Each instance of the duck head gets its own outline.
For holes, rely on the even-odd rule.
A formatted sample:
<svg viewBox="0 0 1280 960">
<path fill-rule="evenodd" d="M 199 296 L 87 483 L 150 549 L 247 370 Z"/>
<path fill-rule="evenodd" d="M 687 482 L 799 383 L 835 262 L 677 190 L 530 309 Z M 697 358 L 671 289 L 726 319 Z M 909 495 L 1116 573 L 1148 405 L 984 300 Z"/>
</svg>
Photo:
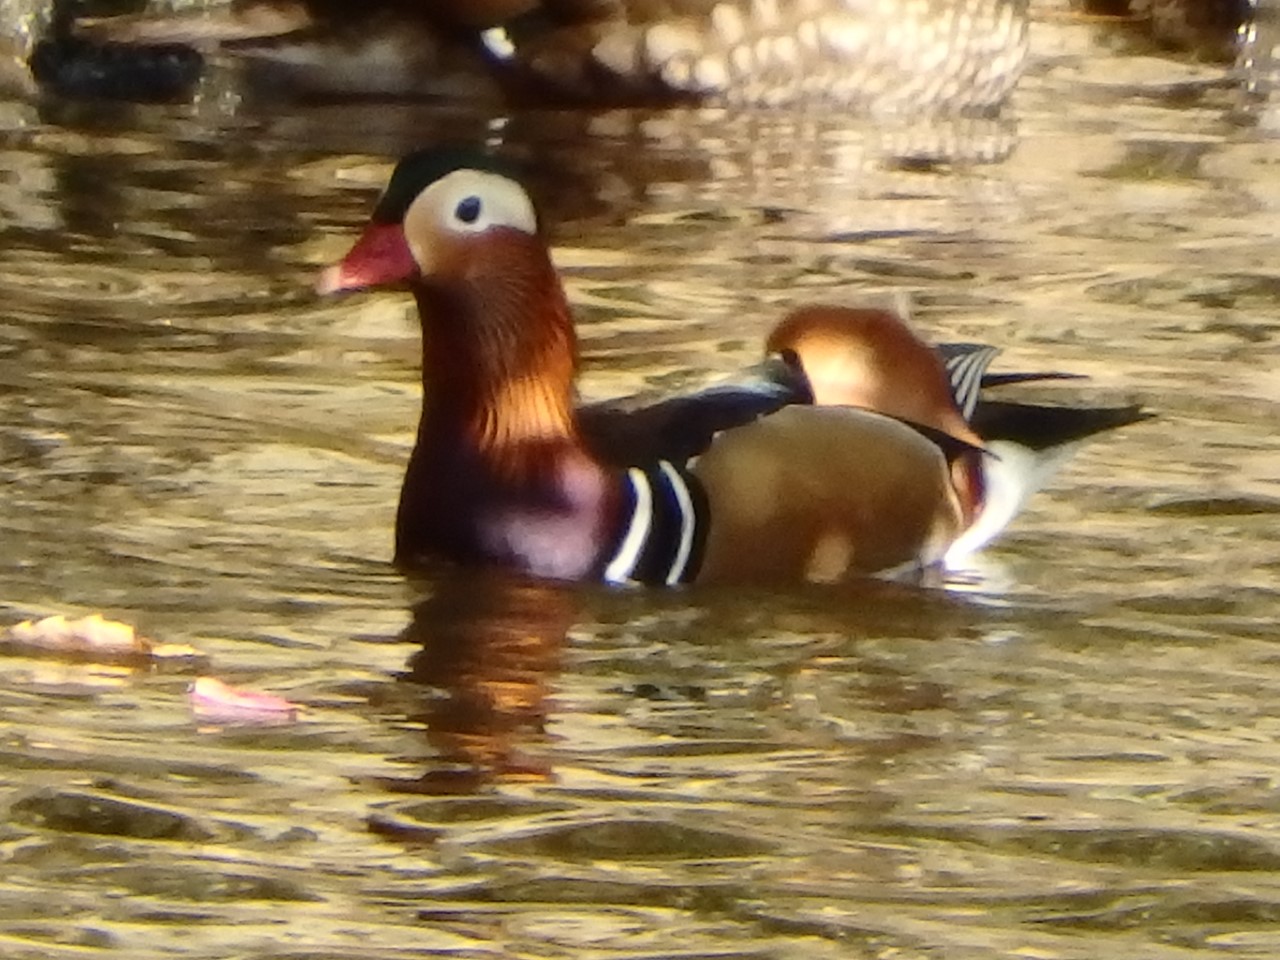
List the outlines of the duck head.
<svg viewBox="0 0 1280 960">
<path fill-rule="evenodd" d="M 397 522 L 397 560 L 411 564 L 420 551 L 511 564 L 545 575 L 575 578 L 589 570 L 612 509 L 605 471 L 581 448 L 573 410 L 576 344 L 570 311 L 528 195 L 495 158 L 442 150 L 412 153 L 398 164 L 364 232 L 342 260 L 324 272 L 317 285 L 320 293 L 406 286 L 416 298 L 423 331 L 423 407 L 415 448 L 406 471 Z"/>
<path fill-rule="evenodd" d="M 409 287 L 417 301 L 423 328 L 423 372 L 429 411 L 438 409 L 461 418 L 475 440 L 498 455 L 525 441 L 547 441 L 572 437 L 576 339 L 564 292 L 550 259 L 531 200 L 502 164 L 494 158 L 430 149 L 406 156 L 399 164 L 361 237 L 341 261 L 323 273 L 317 287 L 323 293 L 383 287 Z"/>
</svg>

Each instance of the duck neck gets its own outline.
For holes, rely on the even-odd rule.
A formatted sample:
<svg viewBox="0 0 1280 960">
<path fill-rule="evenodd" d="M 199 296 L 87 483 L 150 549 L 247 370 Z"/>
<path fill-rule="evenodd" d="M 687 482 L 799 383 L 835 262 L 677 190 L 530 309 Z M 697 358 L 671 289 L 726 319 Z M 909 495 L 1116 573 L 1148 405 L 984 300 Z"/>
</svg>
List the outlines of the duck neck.
<svg viewBox="0 0 1280 960">
<path fill-rule="evenodd" d="M 576 366 L 576 339 L 562 290 L 556 282 L 553 296 L 545 295 L 528 304 L 509 293 L 506 302 L 480 290 L 420 286 L 415 292 L 423 325 L 423 406 L 418 443 L 466 446 L 500 473 L 524 474 L 525 460 L 551 448 L 575 449 L 579 446 L 573 403 Z"/>
<path fill-rule="evenodd" d="M 591 457 L 580 444 L 574 412 L 575 337 L 564 293 L 548 260 L 545 271 L 455 280 L 448 286 L 421 284 L 415 291 L 423 323 L 423 407 L 416 444 L 405 478 L 397 521 L 397 560 L 411 565 L 426 553 L 512 567 L 537 575 L 577 580 L 592 573 L 617 521 L 618 478 Z"/>
</svg>

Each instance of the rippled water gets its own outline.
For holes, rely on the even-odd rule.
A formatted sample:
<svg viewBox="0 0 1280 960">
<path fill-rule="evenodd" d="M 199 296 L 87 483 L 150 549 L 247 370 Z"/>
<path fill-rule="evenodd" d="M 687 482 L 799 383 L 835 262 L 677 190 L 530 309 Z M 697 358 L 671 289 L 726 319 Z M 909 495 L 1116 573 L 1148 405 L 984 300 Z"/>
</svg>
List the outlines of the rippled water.
<svg viewBox="0 0 1280 960">
<path fill-rule="evenodd" d="M 101 610 L 160 640 L 199 647 L 211 675 L 304 704 L 297 724 L 221 728 L 194 721 L 185 692 L 195 672 L 177 665 L 144 671 L 11 654 L 0 660 L 0 956 L 371 957 L 1274 957 L 1280 950 L 1280 635 L 1279 149 L 1233 91 L 1196 81 L 1212 72 L 1082 48 L 1064 31 L 1019 90 L 1015 122 L 973 129 L 882 130 L 845 118 L 716 113 L 488 116 L 446 107 L 179 108 L 0 106 L 0 291 L 0 619 Z M 1160 417 L 1089 445 L 972 575 L 943 592 L 879 585 L 770 594 L 574 591 L 447 574 L 408 584 L 388 567 L 392 513 L 416 410 L 417 323 L 395 294 L 320 303 L 309 292 L 315 271 L 346 248 L 397 152 L 435 139 L 490 137 L 531 161 L 582 327 L 588 396 L 698 383 L 755 357 L 760 336 L 789 303 L 913 296 L 918 325 L 932 337 L 1002 344 L 1001 368 L 1066 369 L 1092 375 L 1044 393 L 1145 401 Z M 1002 163 L 931 167 L 883 160 L 922 143 L 1011 156 Z"/>
</svg>

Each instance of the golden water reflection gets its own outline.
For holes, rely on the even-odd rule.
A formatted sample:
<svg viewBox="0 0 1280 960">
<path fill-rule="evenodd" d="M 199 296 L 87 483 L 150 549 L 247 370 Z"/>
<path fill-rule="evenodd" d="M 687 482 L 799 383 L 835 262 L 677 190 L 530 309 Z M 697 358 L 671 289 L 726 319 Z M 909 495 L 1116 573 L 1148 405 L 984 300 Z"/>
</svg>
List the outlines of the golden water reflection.
<svg viewBox="0 0 1280 960">
<path fill-rule="evenodd" d="M 112 672 L 15 655 L 0 659 L 0 953 L 22 957 L 111 949 L 134 955 L 416 956 L 1274 957 L 1278 941 L 1275 629 L 1280 562 L 1276 269 L 1277 145 L 1220 85 L 1174 100 L 1133 89 L 1159 63 L 1113 53 L 1085 62 L 1071 46 L 1027 76 L 1010 127 L 931 131 L 932 141 L 1015 146 L 1002 163 L 900 164 L 904 133 L 842 117 L 656 113 L 483 115 L 442 106 L 314 107 L 264 116 L 21 104 L 7 107 L 0 267 L 0 602 L 5 620 L 102 610 L 159 639 L 200 648 L 220 678 L 304 704 L 296 726 L 198 728 L 189 713 L 184 672 Z M 310 281 L 361 223 L 396 153 L 438 138 L 497 139 L 530 163 L 582 329 L 585 396 L 694 385 L 754 360 L 763 331 L 798 300 L 885 301 L 907 293 L 928 336 L 1002 344 L 1000 368 L 1077 370 L 1092 379 L 1044 387 L 1049 398 L 1142 399 L 1159 417 L 1086 447 L 975 570 L 943 592 L 882 585 L 776 593 L 575 590 L 447 574 L 409 585 L 387 566 L 396 491 L 417 411 L 417 326 L 394 295 L 318 303 Z"/>
</svg>

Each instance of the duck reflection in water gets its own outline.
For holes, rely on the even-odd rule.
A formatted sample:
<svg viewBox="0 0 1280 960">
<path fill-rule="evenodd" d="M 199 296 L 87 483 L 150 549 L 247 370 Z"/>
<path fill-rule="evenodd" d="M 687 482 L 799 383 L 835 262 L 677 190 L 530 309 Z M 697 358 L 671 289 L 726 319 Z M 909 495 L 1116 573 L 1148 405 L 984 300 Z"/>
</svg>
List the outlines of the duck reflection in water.
<svg viewBox="0 0 1280 960">
<path fill-rule="evenodd" d="M 665 727 L 660 710 L 653 732 L 682 739 L 716 727 L 757 694 L 768 716 L 755 714 L 749 725 L 796 722 L 820 677 L 855 696 L 863 708 L 888 716 L 935 708 L 949 701 L 950 692 L 879 657 L 877 644 L 887 636 L 948 642 L 992 629 L 1005 615 L 971 598 L 884 581 L 853 583 L 837 597 L 819 588 L 770 595 L 711 589 L 660 598 L 636 591 L 599 591 L 553 581 L 536 581 L 500 571 L 453 569 L 440 565 L 421 586 L 428 592 L 415 606 L 399 639 L 415 645 L 384 706 L 423 733 L 422 750 L 397 757 L 406 774 L 369 781 L 388 793 L 429 797 L 461 797 L 509 784 L 552 784 L 566 745 L 546 732 L 555 715 L 574 710 L 572 691 L 556 696 L 570 628 L 624 630 L 636 655 L 607 685 L 621 704 L 654 701 L 686 704 L 680 729 Z M 436 830 L 389 810 L 370 817 L 371 830 L 399 840 L 433 840 Z M 884 756 L 929 745 L 925 740 L 871 735 L 858 751 L 873 765 Z M 708 693 L 722 688 L 736 691 L 727 706 Z M 692 660 L 704 665 L 692 673 L 678 664 Z M 569 753 L 577 757 L 583 744 L 569 744 Z M 832 675 L 832 657 L 844 664 Z M 797 634 L 813 638 L 797 647 Z"/>
<path fill-rule="evenodd" d="M 412 608 L 412 618 L 400 637 L 419 646 L 408 658 L 406 671 L 398 677 L 411 694 L 406 720 L 422 724 L 434 755 L 427 771 L 415 779 L 382 778 L 379 784 L 392 792 L 435 795 L 471 792 L 492 780 L 549 780 L 550 767 L 525 750 L 544 735 L 550 687 L 560 665 L 562 645 L 576 612 L 573 594 L 565 585 L 530 580 L 493 571 L 450 571 L 430 583 L 430 593 Z"/>
</svg>

